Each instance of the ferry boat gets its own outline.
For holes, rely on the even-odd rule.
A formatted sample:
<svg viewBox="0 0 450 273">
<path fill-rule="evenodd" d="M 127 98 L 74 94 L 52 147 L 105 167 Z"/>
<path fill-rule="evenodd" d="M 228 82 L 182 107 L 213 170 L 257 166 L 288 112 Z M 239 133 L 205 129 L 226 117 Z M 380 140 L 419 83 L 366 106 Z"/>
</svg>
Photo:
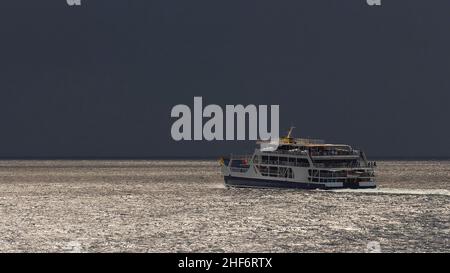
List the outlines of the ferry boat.
<svg viewBox="0 0 450 273">
<path fill-rule="evenodd" d="M 281 138 L 276 149 L 269 150 L 261 147 L 268 143 L 264 141 L 258 141 L 259 146 L 252 155 L 244 155 L 238 156 L 232 155 L 228 158 L 222 158 L 220 162 L 225 186 L 230 187 L 287 188 L 314 189 L 365 188 L 376 188 L 374 171 L 377 163 L 368 161 L 363 151 L 354 149 L 350 145 L 336 144 L 326 144 L 324 140 L 316 139 L 295 138 L 291 137 L 293 126 L 287 136 Z"/>
</svg>

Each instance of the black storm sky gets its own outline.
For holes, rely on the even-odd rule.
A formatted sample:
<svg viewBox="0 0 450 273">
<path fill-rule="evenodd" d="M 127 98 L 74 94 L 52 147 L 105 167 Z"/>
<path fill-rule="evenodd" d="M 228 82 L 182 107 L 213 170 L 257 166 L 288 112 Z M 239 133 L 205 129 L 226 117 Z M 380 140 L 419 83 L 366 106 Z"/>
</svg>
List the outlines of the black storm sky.
<svg viewBox="0 0 450 273">
<path fill-rule="evenodd" d="M 300 0 L 294 1 L 244 0 L 160 0 L 83 0 L 80 7 L 69 7 L 64 0 L 4 0 L 0 9 L 0 158 L 91 157 L 143 158 L 152 157 L 204 157 L 253 151 L 252 142 L 174 142 L 169 133 L 174 119 L 169 118 L 171 109 L 176 104 L 193 105 L 193 96 L 202 96 L 205 104 L 280 104 L 280 127 L 282 131 L 295 124 L 297 136 L 324 138 L 330 142 L 351 144 L 363 148 L 370 157 L 450 157 L 450 15 L 450 0 L 382 0 L 382 6 L 369 7 L 364 0 Z"/>
</svg>

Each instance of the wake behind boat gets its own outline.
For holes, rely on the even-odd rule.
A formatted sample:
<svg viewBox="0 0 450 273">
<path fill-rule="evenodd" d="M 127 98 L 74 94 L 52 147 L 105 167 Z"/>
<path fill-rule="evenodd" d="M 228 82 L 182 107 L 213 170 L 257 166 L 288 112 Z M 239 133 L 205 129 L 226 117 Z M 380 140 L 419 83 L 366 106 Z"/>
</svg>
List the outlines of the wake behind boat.
<svg viewBox="0 0 450 273">
<path fill-rule="evenodd" d="M 278 147 L 274 150 L 268 150 L 261 147 L 268 143 L 263 141 L 257 142 L 260 146 L 252 155 L 232 156 L 221 159 L 222 171 L 224 178 L 225 186 L 230 187 L 292 188 L 311 189 L 367 188 L 376 188 L 374 169 L 377 163 L 368 161 L 363 151 L 357 150 L 348 145 L 336 144 L 326 144 L 323 140 L 296 138 L 291 137 L 293 126 L 286 137 L 281 138 Z"/>
</svg>

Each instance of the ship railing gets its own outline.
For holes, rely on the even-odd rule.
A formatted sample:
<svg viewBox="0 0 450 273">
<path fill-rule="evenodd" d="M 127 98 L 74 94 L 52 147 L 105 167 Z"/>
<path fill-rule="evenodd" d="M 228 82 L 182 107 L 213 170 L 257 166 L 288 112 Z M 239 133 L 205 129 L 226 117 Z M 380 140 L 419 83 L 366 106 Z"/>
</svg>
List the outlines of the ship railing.
<svg viewBox="0 0 450 273">
<path fill-rule="evenodd" d="M 275 154 L 292 155 L 305 155 L 305 157 L 308 153 L 306 151 L 302 151 L 286 150 L 278 150 L 274 151 L 268 151 L 263 153 L 266 154 L 272 154 L 277 155 Z"/>
<path fill-rule="evenodd" d="M 274 177 L 287 178 L 293 178 L 293 173 L 291 169 L 286 167 L 279 167 L 274 170 L 272 170 L 269 168 L 261 166 L 258 166 L 258 169 L 261 174 L 261 175 L 266 176 Z"/>
<path fill-rule="evenodd" d="M 318 175 L 312 175 L 309 177 L 314 178 L 327 178 L 340 179 L 357 178 L 366 179 L 373 178 L 376 176 L 372 175 L 358 176 L 357 175 L 353 176 L 336 176 Z"/>
<path fill-rule="evenodd" d="M 285 161 L 281 162 L 275 161 L 262 161 L 255 160 L 254 163 L 260 165 L 277 166 L 281 167 L 283 166 L 300 167 L 310 167 L 310 165 L 308 164 L 297 163 Z"/>
<path fill-rule="evenodd" d="M 334 150 L 330 151 L 322 151 L 318 152 L 316 151 L 312 151 L 311 150 L 310 155 L 315 157 L 316 156 L 359 156 L 360 152 L 356 150 L 348 151 L 337 151 Z"/>
<path fill-rule="evenodd" d="M 374 177 L 366 177 L 350 178 L 348 177 L 344 178 L 334 177 L 330 178 L 320 177 L 310 177 L 309 180 L 313 182 L 319 183 L 338 182 L 344 182 L 342 183 L 349 182 L 353 183 L 356 182 L 375 182 Z M 354 180 L 357 179 L 356 181 Z"/>
<path fill-rule="evenodd" d="M 309 174 L 310 177 L 315 178 L 335 178 L 339 179 L 346 178 L 371 178 L 375 177 L 375 173 L 366 172 L 354 173 L 346 171 L 335 171 L 335 172 L 316 170 L 318 169 L 313 169 Z"/>
<path fill-rule="evenodd" d="M 337 163 L 314 163 L 314 167 L 319 168 L 325 168 L 323 169 L 330 168 L 356 168 L 367 167 L 363 165 L 365 164 L 355 164 Z"/>
<path fill-rule="evenodd" d="M 300 145 L 313 144 L 325 144 L 325 140 L 321 139 L 317 139 L 301 138 L 280 138 L 279 140 L 280 144 Z M 271 143 L 271 140 L 259 140 L 255 143 L 260 144 Z"/>
</svg>

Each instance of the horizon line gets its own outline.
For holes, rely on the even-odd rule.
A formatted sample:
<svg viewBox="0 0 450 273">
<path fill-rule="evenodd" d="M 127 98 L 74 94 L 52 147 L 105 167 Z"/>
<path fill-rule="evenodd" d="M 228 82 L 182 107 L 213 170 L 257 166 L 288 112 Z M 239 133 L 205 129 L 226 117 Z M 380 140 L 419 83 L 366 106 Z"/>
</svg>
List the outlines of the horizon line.
<svg viewBox="0 0 450 273">
<path fill-rule="evenodd" d="M 133 156 L 30 156 L 4 157 L 0 157 L 0 161 L 13 160 L 216 160 L 222 157 L 218 155 L 219 156 L 143 156 L 139 157 Z M 370 156 L 367 160 L 403 160 L 407 161 L 422 160 L 450 160 L 450 156 Z"/>
</svg>

